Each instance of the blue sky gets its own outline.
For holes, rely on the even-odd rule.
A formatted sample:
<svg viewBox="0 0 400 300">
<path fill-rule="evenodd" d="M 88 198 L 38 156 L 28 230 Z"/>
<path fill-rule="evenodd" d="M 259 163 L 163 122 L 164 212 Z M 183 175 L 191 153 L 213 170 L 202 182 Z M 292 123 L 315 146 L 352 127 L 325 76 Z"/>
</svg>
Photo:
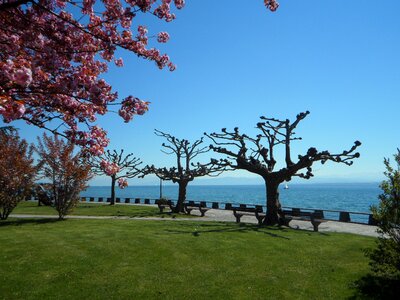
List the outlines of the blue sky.
<svg viewBox="0 0 400 300">
<path fill-rule="evenodd" d="M 362 156 L 350 167 L 331 163 L 314 165 L 315 177 L 311 182 L 364 181 L 379 181 L 383 179 L 383 157 L 391 157 L 400 145 L 400 134 L 398 128 L 400 105 L 400 17 L 400 0 L 382 1 L 377 6 L 376 1 L 327 1 L 309 0 L 297 1 L 281 0 L 279 10 L 274 13 L 265 10 L 262 0 L 240 1 L 187 0 L 185 8 L 177 12 L 177 19 L 169 24 L 151 18 L 146 21 L 150 34 L 166 30 L 172 37 L 167 44 L 160 46 L 178 66 L 175 72 L 161 71 L 152 63 L 122 52 L 125 63 L 123 68 L 112 67 L 105 77 L 122 98 L 130 94 L 151 102 L 150 111 L 127 125 L 115 115 L 99 118 L 98 123 L 107 130 L 111 139 L 110 149 L 123 148 L 141 158 L 145 164 L 171 167 L 175 160 L 160 151 L 162 139 L 152 134 L 155 128 L 189 140 L 197 139 L 205 132 L 219 131 L 222 127 L 231 128 L 237 126 L 247 134 L 256 134 L 254 127 L 261 115 L 292 120 L 298 112 L 309 110 L 311 114 L 298 126 L 297 134 L 304 138 L 293 147 L 294 154 L 303 154 L 309 147 L 336 152 L 349 148 L 356 139 L 363 143 L 359 150 Z M 244 172 L 228 173 L 212 181 L 219 183 L 261 183 L 260 179 Z M 21 135 L 31 141 L 41 132 L 17 121 Z M 151 178 L 146 180 L 129 180 L 133 184 L 158 182 Z M 95 185 L 108 184 L 108 179 L 98 178 L 91 182 Z M 211 183 L 207 180 L 198 182 Z"/>
</svg>

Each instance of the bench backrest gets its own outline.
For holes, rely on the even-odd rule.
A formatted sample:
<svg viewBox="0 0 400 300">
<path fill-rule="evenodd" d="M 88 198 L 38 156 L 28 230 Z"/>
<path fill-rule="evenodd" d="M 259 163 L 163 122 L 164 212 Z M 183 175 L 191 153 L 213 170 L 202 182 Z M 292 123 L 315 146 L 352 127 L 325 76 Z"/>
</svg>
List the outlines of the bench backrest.
<svg viewBox="0 0 400 300">
<path fill-rule="evenodd" d="M 258 206 L 254 208 L 244 207 L 232 207 L 232 210 L 236 211 L 249 212 L 263 212 L 262 207 Z"/>
<path fill-rule="evenodd" d="M 200 203 L 196 203 L 193 201 L 188 201 L 188 203 L 185 203 L 185 206 L 192 207 L 206 208 L 207 206 L 205 202 L 201 201 Z"/>
<path fill-rule="evenodd" d="M 302 211 L 299 209 L 294 208 L 291 210 L 284 210 L 282 211 L 284 215 L 297 216 L 301 217 L 305 216 L 306 217 L 310 217 L 312 213 L 313 212 L 308 212 Z"/>
</svg>

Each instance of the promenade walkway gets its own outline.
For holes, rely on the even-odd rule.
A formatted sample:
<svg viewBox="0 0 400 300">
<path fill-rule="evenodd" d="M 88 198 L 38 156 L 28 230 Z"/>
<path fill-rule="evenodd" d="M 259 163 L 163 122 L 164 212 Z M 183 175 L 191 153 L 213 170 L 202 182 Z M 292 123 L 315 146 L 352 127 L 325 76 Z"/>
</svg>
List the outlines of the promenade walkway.
<svg viewBox="0 0 400 300">
<path fill-rule="evenodd" d="M 112 219 L 135 220 L 146 220 L 169 221 L 181 222 L 182 221 L 200 221 L 235 222 L 235 218 L 233 215 L 232 211 L 216 209 L 209 209 L 207 212 L 205 217 L 177 218 L 138 217 L 110 216 L 76 216 L 72 215 L 65 217 L 68 219 Z M 368 225 L 360 224 L 331 221 L 320 223 L 319 232 L 339 232 L 356 234 L 375 237 L 380 236 L 377 232 L 377 227 Z M 290 227 L 296 229 L 308 230 L 312 231 L 313 229 L 311 222 L 294 220 L 290 222 Z M 59 218 L 55 215 L 39 215 L 17 214 L 11 214 L 10 217 L 17 218 Z M 247 223 L 252 223 L 256 224 L 257 222 L 256 218 L 251 216 L 243 216 L 241 221 Z M 196 210 L 192 215 L 200 214 Z"/>
</svg>

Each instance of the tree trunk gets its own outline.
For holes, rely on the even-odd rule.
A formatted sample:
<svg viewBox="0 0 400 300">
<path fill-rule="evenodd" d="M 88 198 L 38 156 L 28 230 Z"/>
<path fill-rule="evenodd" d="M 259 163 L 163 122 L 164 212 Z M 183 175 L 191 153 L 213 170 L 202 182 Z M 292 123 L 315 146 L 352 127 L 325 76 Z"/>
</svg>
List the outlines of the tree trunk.
<svg viewBox="0 0 400 300">
<path fill-rule="evenodd" d="M 264 224 L 267 225 L 272 225 L 279 224 L 279 217 L 280 219 L 279 213 L 281 206 L 279 199 L 279 190 L 278 192 L 279 183 L 274 181 L 272 181 L 265 179 L 266 191 L 266 195 L 267 197 L 266 202 L 267 208 L 266 217 L 264 220 Z"/>
<path fill-rule="evenodd" d="M 115 195 L 115 190 L 116 178 L 114 174 L 113 176 L 111 176 L 112 181 L 111 182 L 111 192 L 110 205 L 114 205 L 115 203 L 116 198 Z"/>
<path fill-rule="evenodd" d="M 188 183 L 187 181 L 180 181 L 182 182 L 178 182 L 179 186 L 179 194 L 177 203 L 173 211 L 175 213 L 176 213 L 184 212 L 184 203 L 186 199 L 186 190 Z"/>
</svg>

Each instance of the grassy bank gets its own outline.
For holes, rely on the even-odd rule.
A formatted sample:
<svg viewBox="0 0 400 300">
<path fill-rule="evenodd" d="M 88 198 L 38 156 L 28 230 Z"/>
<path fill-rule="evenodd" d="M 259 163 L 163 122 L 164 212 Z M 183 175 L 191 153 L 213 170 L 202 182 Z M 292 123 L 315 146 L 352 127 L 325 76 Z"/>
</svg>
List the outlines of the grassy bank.
<svg viewBox="0 0 400 300">
<path fill-rule="evenodd" d="M 343 299 L 352 295 L 351 283 L 368 271 L 368 263 L 362 252 L 363 248 L 373 245 L 374 238 L 345 234 L 308 232 L 298 230 L 271 228 L 259 228 L 253 225 L 242 225 L 227 223 L 121 220 L 68 220 L 64 221 L 42 220 L 11 220 L 0 223 L 0 297 L 4 299 L 47 299 L 51 298 L 80 299 Z"/>
<path fill-rule="evenodd" d="M 116 216 L 139 217 L 187 217 L 191 216 L 185 215 L 160 213 L 157 207 L 146 205 L 128 205 L 120 204 L 110 205 L 106 203 L 79 203 L 77 207 L 73 211 L 71 215 L 100 216 Z M 12 212 L 12 214 L 21 214 L 44 215 L 57 215 L 57 212 L 54 208 L 46 206 L 38 206 L 37 201 L 24 201 L 19 203 L 17 207 Z"/>
</svg>

